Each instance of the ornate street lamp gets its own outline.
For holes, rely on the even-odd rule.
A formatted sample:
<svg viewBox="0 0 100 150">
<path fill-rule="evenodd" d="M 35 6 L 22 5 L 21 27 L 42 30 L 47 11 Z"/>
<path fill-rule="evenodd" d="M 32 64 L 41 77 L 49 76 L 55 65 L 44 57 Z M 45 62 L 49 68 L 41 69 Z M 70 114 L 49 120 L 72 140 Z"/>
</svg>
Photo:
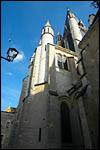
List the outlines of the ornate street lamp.
<svg viewBox="0 0 100 150">
<path fill-rule="evenodd" d="M 8 62 L 12 62 L 16 56 L 17 56 L 19 52 L 14 48 L 9 48 L 7 52 L 7 58 L 1 56 L 1 58 L 7 60 Z"/>
</svg>

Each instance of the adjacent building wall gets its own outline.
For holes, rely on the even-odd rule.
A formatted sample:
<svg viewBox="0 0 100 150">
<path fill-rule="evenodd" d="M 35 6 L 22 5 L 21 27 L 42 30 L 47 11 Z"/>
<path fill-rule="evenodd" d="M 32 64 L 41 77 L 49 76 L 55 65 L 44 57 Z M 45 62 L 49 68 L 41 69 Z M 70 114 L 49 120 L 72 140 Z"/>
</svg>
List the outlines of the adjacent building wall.
<svg viewBox="0 0 100 150">
<path fill-rule="evenodd" d="M 13 121 L 15 117 L 16 113 L 9 112 L 1 111 L 1 121 L 2 119 L 1 124 L 1 137 L 2 135 L 1 139 L 2 137 L 1 142 L 1 146 L 2 148 L 6 148 L 8 146 L 9 138 L 11 130 L 11 129 L 13 122 Z"/>
<path fill-rule="evenodd" d="M 79 45 L 80 48 L 83 49 L 82 55 L 83 59 L 82 62 L 83 60 L 84 69 L 86 73 L 85 77 L 83 77 L 83 84 L 85 84 L 84 82 L 84 78 L 86 78 L 88 82 L 89 86 L 88 84 L 87 92 L 84 96 L 84 104 L 87 117 L 88 124 L 90 132 L 92 143 L 94 148 L 98 148 L 98 120 L 99 100 L 99 18 L 98 16 L 95 22 L 94 22 L 89 30 Z"/>
</svg>

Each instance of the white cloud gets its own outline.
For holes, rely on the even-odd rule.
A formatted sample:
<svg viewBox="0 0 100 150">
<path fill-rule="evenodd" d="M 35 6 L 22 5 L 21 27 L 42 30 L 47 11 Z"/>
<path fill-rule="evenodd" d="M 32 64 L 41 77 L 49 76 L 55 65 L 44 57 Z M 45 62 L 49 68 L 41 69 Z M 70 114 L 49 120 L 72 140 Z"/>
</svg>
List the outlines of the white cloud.
<svg viewBox="0 0 100 150">
<path fill-rule="evenodd" d="M 11 76 L 12 74 L 13 73 L 9 72 L 5 74 Z"/>
<path fill-rule="evenodd" d="M 14 60 L 14 62 L 16 62 L 23 61 L 23 60 L 25 57 L 24 53 L 25 52 L 21 51 Z"/>
</svg>

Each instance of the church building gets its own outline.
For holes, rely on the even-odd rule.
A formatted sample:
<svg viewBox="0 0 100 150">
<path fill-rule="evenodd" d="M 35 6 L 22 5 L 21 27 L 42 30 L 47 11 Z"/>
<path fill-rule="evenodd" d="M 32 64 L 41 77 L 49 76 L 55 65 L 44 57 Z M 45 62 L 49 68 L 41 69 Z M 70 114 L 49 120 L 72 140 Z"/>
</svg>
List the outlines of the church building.
<svg viewBox="0 0 100 150">
<path fill-rule="evenodd" d="M 19 103 L 17 109 L 7 109 L 7 111 L 1 112 L 1 120 L 2 118 L 1 127 L 1 141 L 2 149 L 91 149 L 98 148 L 98 114 L 99 92 L 99 87 L 98 83 L 99 79 L 98 71 L 99 57 L 98 59 L 99 51 L 99 17 L 98 12 L 96 16 L 95 16 L 89 29 L 86 28 L 82 21 L 77 19 L 75 15 L 68 9 L 65 22 L 63 37 L 58 31 L 56 38 L 56 44 L 54 44 L 54 31 L 48 19 L 41 31 L 41 37 L 39 43 L 34 52 L 29 64 L 28 69 L 29 69 L 28 74 L 23 80 L 23 83 Z"/>
</svg>

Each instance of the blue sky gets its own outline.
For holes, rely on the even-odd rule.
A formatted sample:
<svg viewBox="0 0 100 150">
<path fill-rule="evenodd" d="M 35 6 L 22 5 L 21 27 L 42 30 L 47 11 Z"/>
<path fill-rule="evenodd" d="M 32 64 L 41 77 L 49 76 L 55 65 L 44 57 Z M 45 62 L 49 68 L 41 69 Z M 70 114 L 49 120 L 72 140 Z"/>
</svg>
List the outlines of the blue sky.
<svg viewBox="0 0 100 150">
<path fill-rule="evenodd" d="M 17 107 L 18 104 L 22 86 L 23 78 L 27 76 L 30 57 L 33 55 L 34 51 L 37 46 L 40 39 L 42 26 L 43 27 L 44 26 L 48 18 L 50 22 L 50 23 L 54 30 L 55 36 L 55 38 L 58 30 L 63 36 L 64 25 L 67 11 L 66 8 L 68 8 L 74 13 L 77 18 L 82 20 L 86 27 L 88 28 L 88 15 L 91 14 L 96 14 L 97 10 L 90 6 L 91 1 L 2 1 L 1 4 L 1 55 L 5 57 L 6 57 L 6 53 L 9 47 L 15 47 L 19 52 L 19 54 L 15 61 L 10 63 L 2 59 L 1 62 L 1 109 L 2 111 L 9 107 L 9 106 L 13 107 Z M 10 38 L 13 42 L 11 43 L 7 42 Z"/>
</svg>

